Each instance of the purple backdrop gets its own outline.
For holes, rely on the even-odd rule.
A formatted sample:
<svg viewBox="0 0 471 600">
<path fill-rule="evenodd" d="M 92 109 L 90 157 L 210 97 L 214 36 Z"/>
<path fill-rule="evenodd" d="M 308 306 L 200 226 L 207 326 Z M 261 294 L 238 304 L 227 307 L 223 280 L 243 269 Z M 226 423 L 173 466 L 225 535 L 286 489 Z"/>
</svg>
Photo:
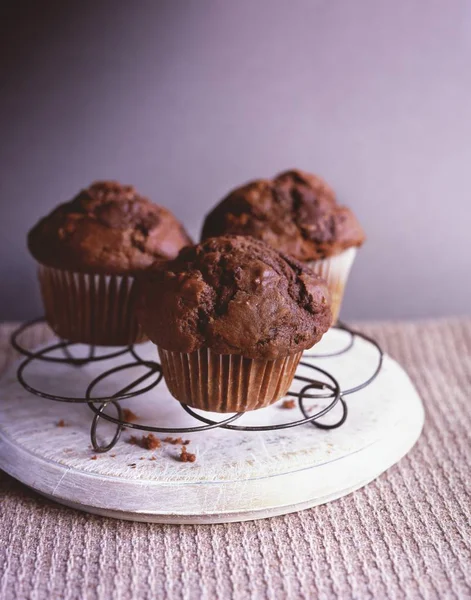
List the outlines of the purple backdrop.
<svg viewBox="0 0 471 600">
<path fill-rule="evenodd" d="M 1 136 L 0 318 L 26 318 L 41 311 L 32 261 L 25 248 L 26 231 L 40 216 L 96 178 L 115 178 L 132 183 L 159 203 L 170 206 L 196 236 L 204 213 L 235 184 L 296 166 L 319 173 L 335 187 L 341 200 L 354 207 L 370 238 L 356 261 L 346 299 L 345 318 L 415 317 L 471 312 L 471 5 L 464 0 L 335 1 L 267 0 L 228 2 L 214 0 L 141 2 L 60 2 L 3 3 L 0 42 L 2 69 L 0 103 Z"/>
</svg>

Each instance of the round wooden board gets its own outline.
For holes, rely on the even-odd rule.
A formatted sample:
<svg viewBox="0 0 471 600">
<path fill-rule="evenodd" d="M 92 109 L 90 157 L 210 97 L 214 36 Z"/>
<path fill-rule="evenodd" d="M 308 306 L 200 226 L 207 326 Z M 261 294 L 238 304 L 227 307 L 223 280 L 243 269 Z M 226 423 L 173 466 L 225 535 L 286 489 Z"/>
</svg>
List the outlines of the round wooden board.
<svg viewBox="0 0 471 600">
<path fill-rule="evenodd" d="M 64 404 L 35 397 L 24 390 L 16 380 L 16 365 L 0 381 L 0 468 L 40 493 L 58 502 L 92 513 L 130 520 L 167 523 L 208 523 L 250 520 L 288 513 L 331 501 L 364 486 L 402 458 L 419 438 L 424 419 L 422 403 L 404 370 L 387 355 L 381 373 L 371 385 L 347 398 L 349 414 L 344 426 L 333 430 L 320 430 L 310 425 L 272 432 L 238 432 L 217 429 L 183 436 L 189 440 L 188 450 L 196 454 L 196 463 L 183 463 L 178 460 L 181 446 L 163 442 L 160 448 L 150 452 L 128 442 L 134 431 L 124 431 L 118 444 L 108 453 L 95 455 L 90 444 L 91 411 L 86 405 Z M 43 389 L 52 389 L 57 393 L 81 396 L 90 380 L 105 369 L 130 362 L 130 355 L 77 368 L 69 366 L 36 362 L 27 373 L 28 381 Z M 169 395 L 164 383 L 138 398 L 122 401 L 121 406 L 132 409 L 141 423 L 165 427 L 194 426 L 196 421 Z M 357 338 L 351 351 L 338 357 L 317 359 L 315 364 L 331 372 L 344 388 L 358 384 L 372 374 L 378 358 L 370 344 Z M 283 409 L 280 403 L 243 416 L 237 424 L 273 424 L 301 418 L 299 408 Z M 145 367 L 137 366 L 120 372 L 102 382 L 95 392 L 109 395 L 141 374 Z M 343 331 L 331 330 L 316 348 L 316 352 L 328 352 L 341 347 L 348 339 Z M 99 425 L 99 437 L 108 440 L 114 433 L 114 425 L 104 422 Z M 139 348 L 139 354 L 150 359 L 155 359 L 155 347 L 147 343 Z M 322 422 L 336 421 L 342 413 L 337 406 Z M 320 406 L 323 401 L 313 400 L 306 404 Z"/>
</svg>

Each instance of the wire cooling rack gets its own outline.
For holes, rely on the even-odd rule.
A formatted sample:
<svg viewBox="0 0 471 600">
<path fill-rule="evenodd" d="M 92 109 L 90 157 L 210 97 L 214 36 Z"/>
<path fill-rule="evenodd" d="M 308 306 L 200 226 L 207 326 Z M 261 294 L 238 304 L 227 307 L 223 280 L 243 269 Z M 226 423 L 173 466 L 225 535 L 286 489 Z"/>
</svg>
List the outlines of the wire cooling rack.
<svg viewBox="0 0 471 600">
<path fill-rule="evenodd" d="M 87 350 L 83 356 L 78 357 L 71 352 L 76 344 L 62 340 L 36 350 L 30 350 L 21 343 L 22 335 L 45 322 L 45 318 L 38 318 L 23 325 L 12 333 L 11 345 L 26 358 L 18 365 L 17 374 L 18 381 L 28 392 L 45 399 L 59 402 L 87 404 L 93 413 L 90 434 L 92 446 L 97 453 L 107 452 L 115 446 L 124 428 L 153 433 L 182 434 L 199 432 L 219 428 L 231 431 L 270 431 L 291 428 L 308 424 L 320 429 L 334 429 L 339 427 L 347 420 L 348 410 L 345 398 L 367 387 L 378 375 L 383 365 L 383 352 L 378 343 L 368 336 L 352 329 L 344 323 L 337 323 L 336 328 L 348 334 L 347 342 L 340 350 L 325 354 L 304 354 L 300 364 L 313 372 L 311 376 L 296 374 L 294 379 L 304 385 L 299 391 L 289 390 L 287 396 L 297 399 L 302 418 L 279 424 L 265 425 L 243 425 L 235 424 L 245 413 L 235 413 L 216 422 L 181 402 L 182 409 L 200 423 L 192 427 L 162 427 L 125 421 L 120 401 L 137 397 L 152 390 L 163 381 L 162 366 L 156 361 L 144 359 L 139 354 L 138 346 L 132 345 L 118 349 L 111 348 L 97 352 L 96 346 L 86 346 Z M 79 368 L 91 363 L 107 361 L 119 357 L 129 357 L 129 361 L 119 365 L 107 368 L 88 382 L 84 372 L 84 397 L 74 397 L 59 395 L 48 389 L 39 389 L 28 381 L 28 371 L 34 365 L 47 368 L 47 363 L 60 363 Z M 353 350 L 357 338 L 363 339 L 376 350 L 377 358 L 370 377 L 354 387 L 343 389 L 333 374 L 315 364 L 326 358 L 347 354 Z M 99 383 L 123 371 L 129 371 L 129 383 L 113 395 L 105 396 L 93 395 Z M 115 433 L 109 443 L 99 443 L 97 430 L 100 418 L 116 425 Z M 319 421 L 338 405 L 342 408 L 341 417 L 334 423 L 325 424 Z M 328 404 L 311 415 L 304 401 L 321 398 Z M 143 367 L 146 372 L 134 378 L 131 373 L 135 367 Z M 110 407 L 116 412 L 114 416 L 105 411 Z"/>
</svg>

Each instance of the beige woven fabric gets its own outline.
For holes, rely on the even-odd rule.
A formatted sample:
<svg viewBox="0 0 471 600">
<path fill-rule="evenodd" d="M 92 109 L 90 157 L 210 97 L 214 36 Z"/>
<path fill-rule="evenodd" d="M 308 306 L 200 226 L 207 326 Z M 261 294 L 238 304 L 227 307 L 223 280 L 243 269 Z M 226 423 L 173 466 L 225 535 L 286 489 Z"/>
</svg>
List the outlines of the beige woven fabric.
<svg viewBox="0 0 471 600">
<path fill-rule="evenodd" d="M 292 515 L 249 523 L 207 526 L 164 526 L 116 521 L 87 515 L 47 502 L 7 476 L 0 474 L 0 596 L 1 600 L 24 599 L 206 599 L 391 598 L 471 598 L 471 484 L 471 318 L 407 324 L 377 324 L 364 327 L 406 368 L 421 393 L 427 412 L 425 431 L 415 449 L 400 463 L 364 489 L 336 502 Z M 14 357 L 7 347 L 8 326 L 0 330 L 1 362 Z"/>
</svg>

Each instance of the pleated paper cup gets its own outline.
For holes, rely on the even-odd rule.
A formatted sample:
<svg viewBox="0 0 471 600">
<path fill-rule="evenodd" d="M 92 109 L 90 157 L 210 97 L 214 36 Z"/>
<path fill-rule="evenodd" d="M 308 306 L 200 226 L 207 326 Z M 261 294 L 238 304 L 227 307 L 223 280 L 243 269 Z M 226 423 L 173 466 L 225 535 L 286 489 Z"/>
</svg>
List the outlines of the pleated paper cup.
<svg viewBox="0 0 471 600">
<path fill-rule="evenodd" d="M 221 413 L 250 411 L 270 405 L 285 395 L 291 384 L 302 353 L 295 354 L 274 360 L 250 359 L 235 355 L 223 355 L 217 354 L 206 348 L 190 353 L 173 352 L 158 348 L 164 377 L 169 391 L 177 400 L 194 408 Z"/>
<path fill-rule="evenodd" d="M 82 273 L 52 268 L 39 264 L 38 274 L 46 319 L 53 330 L 60 338 L 74 342 L 105 346 L 123 346 L 147 340 L 135 318 L 135 298 L 134 289 L 135 277 L 125 276 Z"/>
<path fill-rule="evenodd" d="M 314 261 L 310 261 L 306 263 L 315 273 L 323 277 L 327 282 L 331 296 L 332 320 L 332 325 L 337 322 L 340 311 L 345 289 L 349 274 L 357 252 L 357 247 L 352 247 L 337 255 L 323 259 Z"/>
</svg>

